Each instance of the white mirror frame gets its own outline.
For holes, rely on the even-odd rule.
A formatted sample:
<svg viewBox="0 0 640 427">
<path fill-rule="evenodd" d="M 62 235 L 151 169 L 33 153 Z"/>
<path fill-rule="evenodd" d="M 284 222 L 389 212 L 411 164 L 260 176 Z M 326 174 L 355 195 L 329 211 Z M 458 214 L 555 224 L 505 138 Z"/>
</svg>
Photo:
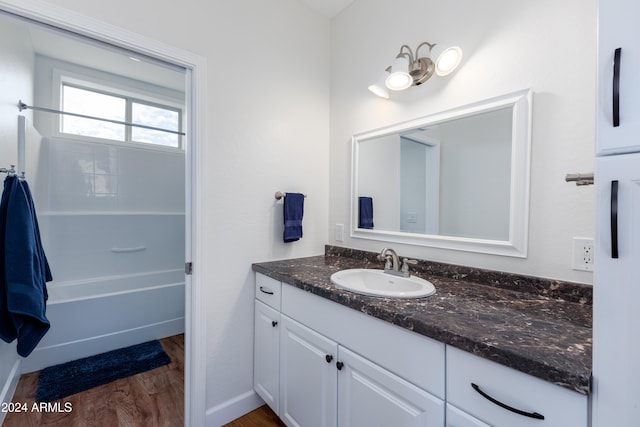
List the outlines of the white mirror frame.
<svg viewBox="0 0 640 427">
<path fill-rule="evenodd" d="M 530 88 L 445 111 L 376 129 L 354 134 L 352 138 L 351 199 L 351 237 L 422 246 L 523 258 L 527 257 L 529 206 L 532 93 Z M 358 174 L 359 144 L 363 141 L 420 127 L 505 108 L 513 107 L 512 136 L 511 173 L 509 227 L 509 240 L 494 240 L 390 231 L 358 228 Z"/>
</svg>

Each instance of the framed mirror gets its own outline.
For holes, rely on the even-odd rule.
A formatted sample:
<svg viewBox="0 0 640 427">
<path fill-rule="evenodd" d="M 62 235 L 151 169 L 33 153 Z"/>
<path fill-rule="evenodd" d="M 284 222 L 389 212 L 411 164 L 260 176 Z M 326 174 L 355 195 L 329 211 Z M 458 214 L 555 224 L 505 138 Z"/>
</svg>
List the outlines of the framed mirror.
<svg viewBox="0 0 640 427">
<path fill-rule="evenodd" d="M 532 95 L 530 90 L 524 90 L 427 116 L 356 134 L 352 140 L 351 237 L 526 258 L 528 227 L 531 117 Z"/>
</svg>

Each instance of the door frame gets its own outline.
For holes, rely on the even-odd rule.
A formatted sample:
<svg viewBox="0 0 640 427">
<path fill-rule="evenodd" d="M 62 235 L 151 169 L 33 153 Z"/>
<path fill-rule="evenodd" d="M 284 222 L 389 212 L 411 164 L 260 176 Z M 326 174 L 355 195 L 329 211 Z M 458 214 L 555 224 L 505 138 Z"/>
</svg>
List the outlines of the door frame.
<svg viewBox="0 0 640 427">
<path fill-rule="evenodd" d="M 204 427 L 206 409 L 206 342 L 204 300 L 205 255 L 204 220 L 204 169 L 206 130 L 206 61 L 203 57 L 81 14 L 45 3 L 32 0 L 0 0 L 0 10 L 24 18 L 119 47 L 182 67 L 186 69 L 186 104 L 188 115 L 185 125 L 187 136 L 185 147 L 185 204 L 185 262 L 191 262 L 193 266 L 191 275 L 185 275 L 185 408 L 185 426 Z"/>
</svg>

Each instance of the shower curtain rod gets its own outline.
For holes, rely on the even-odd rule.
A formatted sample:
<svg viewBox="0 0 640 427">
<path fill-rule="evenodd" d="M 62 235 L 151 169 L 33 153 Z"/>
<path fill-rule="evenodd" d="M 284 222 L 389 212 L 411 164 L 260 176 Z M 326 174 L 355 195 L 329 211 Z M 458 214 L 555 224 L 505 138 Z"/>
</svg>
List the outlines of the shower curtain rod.
<svg viewBox="0 0 640 427">
<path fill-rule="evenodd" d="M 159 131 L 185 136 L 184 132 L 177 131 L 161 128 L 128 122 L 115 120 L 80 114 L 68 112 L 46 108 L 42 107 L 30 106 L 26 104 L 19 100 L 18 105 L 20 112 L 27 109 L 57 114 L 69 115 L 75 117 L 96 120 L 122 125 L 142 128 Z"/>
</svg>

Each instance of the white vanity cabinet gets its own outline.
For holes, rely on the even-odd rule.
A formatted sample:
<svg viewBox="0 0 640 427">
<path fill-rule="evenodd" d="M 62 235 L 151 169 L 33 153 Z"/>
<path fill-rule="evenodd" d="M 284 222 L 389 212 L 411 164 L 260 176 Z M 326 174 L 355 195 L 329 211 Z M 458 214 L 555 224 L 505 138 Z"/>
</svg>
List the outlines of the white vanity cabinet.
<svg viewBox="0 0 640 427">
<path fill-rule="evenodd" d="M 444 344 L 429 339 L 290 286 L 282 286 L 281 313 L 263 304 L 260 286 L 256 284 L 256 311 L 254 389 L 288 426 L 313 427 L 376 427 L 404 427 L 440 427 L 444 425 Z M 264 290 L 265 277 L 256 273 L 256 283 L 261 282 Z M 275 335 L 279 335 L 279 351 L 274 349 Z M 279 367 L 274 367 L 273 357 L 279 360 Z M 272 382 L 275 376 L 279 378 L 277 387 Z"/>
<path fill-rule="evenodd" d="M 317 427 L 433 427 L 588 427 L 588 398 L 583 395 L 455 348 L 289 285 L 282 284 L 256 273 L 255 390 L 288 426 Z M 544 419 L 527 417 L 498 405 L 495 400 L 524 413 L 543 415 Z M 488 396 L 483 397 L 471 384 Z"/>
<path fill-rule="evenodd" d="M 578 393 L 455 348 L 447 345 L 447 427 L 484 427 L 488 425 L 495 427 L 586 427 L 588 423 L 588 397 Z"/>
</svg>

